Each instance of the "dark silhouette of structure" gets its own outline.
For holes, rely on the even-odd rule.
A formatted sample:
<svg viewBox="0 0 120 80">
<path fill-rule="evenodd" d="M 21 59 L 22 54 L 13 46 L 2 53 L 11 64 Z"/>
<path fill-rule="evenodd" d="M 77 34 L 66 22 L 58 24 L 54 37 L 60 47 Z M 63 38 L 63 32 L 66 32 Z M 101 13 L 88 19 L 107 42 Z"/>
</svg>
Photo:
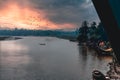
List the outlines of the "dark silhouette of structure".
<svg viewBox="0 0 120 80">
<path fill-rule="evenodd" d="M 116 9 L 112 10 L 112 9 L 110 5 L 110 1 L 109 3 L 110 0 L 92 0 L 94 4 L 100 18 L 102 23 L 103 23 L 104 27 L 105 30 L 111 43 L 113 49 L 115 53 L 115 55 L 119 64 L 120 64 L 120 38 L 117 37 L 120 35 L 120 30 L 119 26 L 117 22 L 119 20 L 116 19 L 113 11 L 116 11 L 114 10 Z M 115 2 L 115 1 L 119 1 L 117 0 L 111 0 Z M 118 4 L 120 5 L 119 2 Z M 120 7 L 119 5 L 118 7 Z"/>
</svg>

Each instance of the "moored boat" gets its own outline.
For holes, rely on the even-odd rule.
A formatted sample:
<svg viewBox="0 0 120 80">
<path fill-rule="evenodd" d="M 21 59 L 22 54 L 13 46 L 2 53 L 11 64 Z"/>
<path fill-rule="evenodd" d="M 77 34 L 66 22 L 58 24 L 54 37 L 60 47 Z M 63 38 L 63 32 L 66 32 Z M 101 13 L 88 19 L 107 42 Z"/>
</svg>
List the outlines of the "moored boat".
<svg viewBox="0 0 120 80">
<path fill-rule="evenodd" d="M 110 80 L 110 77 L 106 76 L 101 72 L 98 70 L 93 70 L 92 75 L 93 80 Z"/>
<path fill-rule="evenodd" d="M 45 43 L 41 43 L 38 45 L 47 45 Z"/>
<path fill-rule="evenodd" d="M 98 51 L 100 55 L 112 55 L 113 51 L 113 50 L 110 45 L 108 45 L 103 41 L 101 42 L 99 42 L 97 46 L 97 51 Z"/>
<path fill-rule="evenodd" d="M 97 70 L 94 70 L 92 73 L 93 80 L 106 80 L 106 79 L 105 75 L 101 72 Z"/>
</svg>

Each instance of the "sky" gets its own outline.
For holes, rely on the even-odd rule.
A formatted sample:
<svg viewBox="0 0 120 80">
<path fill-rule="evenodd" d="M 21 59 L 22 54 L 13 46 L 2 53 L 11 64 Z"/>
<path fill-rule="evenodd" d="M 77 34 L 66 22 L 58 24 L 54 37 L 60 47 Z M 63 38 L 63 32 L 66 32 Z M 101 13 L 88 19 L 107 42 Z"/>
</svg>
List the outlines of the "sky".
<svg viewBox="0 0 120 80">
<path fill-rule="evenodd" d="M 42 30 L 51 29 L 75 29 L 81 26 L 81 23 L 86 20 L 89 22 L 96 21 L 96 22 L 100 22 L 100 21 L 97 14 L 95 9 L 91 1 L 92 0 L 0 0 L 0 28 L 7 29 L 12 29 L 17 28 L 22 29 L 20 28 L 29 29 L 44 29 Z"/>
</svg>

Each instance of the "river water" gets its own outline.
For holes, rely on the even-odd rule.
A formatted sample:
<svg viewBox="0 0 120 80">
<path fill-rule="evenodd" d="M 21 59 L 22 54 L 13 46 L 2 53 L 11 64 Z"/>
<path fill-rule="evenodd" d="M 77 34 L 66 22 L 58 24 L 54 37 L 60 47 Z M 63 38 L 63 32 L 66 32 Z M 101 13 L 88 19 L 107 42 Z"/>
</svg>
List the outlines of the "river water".
<svg viewBox="0 0 120 80">
<path fill-rule="evenodd" d="M 89 49 L 85 47 L 78 46 L 78 43 L 76 42 L 71 42 L 68 40 L 61 39 L 52 37 L 23 37 L 23 39 L 15 40 L 4 41 L 0 41 L 0 80 L 91 80 L 91 74 L 93 70 L 94 69 L 98 69 L 104 73 L 106 73 L 109 69 L 107 65 L 109 61 L 110 62 L 112 60 L 111 57 L 98 57 L 95 52 L 95 51 Z"/>
</svg>

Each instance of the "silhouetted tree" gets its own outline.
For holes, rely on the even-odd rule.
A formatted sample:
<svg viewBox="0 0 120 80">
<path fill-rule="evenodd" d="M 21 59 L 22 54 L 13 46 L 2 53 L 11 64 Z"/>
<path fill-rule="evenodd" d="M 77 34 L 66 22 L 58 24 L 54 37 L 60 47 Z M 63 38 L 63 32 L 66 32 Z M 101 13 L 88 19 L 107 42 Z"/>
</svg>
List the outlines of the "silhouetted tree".
<svg viewBox="0 0 120 80">
<path fill-rule="evenodd" d="M 96 22 L 92 22 L 92 23 L 89 29 L 89 40 L 92 41 L 97 41 L 99 37 L 99 35 L 97 35 L 97 26 Z"/>
<path fill-rule="evenodd" d="M 91 27 L 91 29 L 96 30 L 96 24 L 97 26 L 96 22 L 92 22 Z"/>
<path fill-rule="evenodd" d="M 87 34 L 88 32 L 88 22 L 87 21 L 83 21 L 82 25 L 79 29 L 79 33 L 78 40 L 80 42 L 86 42 L 88 38 Z"/>
</svg>

